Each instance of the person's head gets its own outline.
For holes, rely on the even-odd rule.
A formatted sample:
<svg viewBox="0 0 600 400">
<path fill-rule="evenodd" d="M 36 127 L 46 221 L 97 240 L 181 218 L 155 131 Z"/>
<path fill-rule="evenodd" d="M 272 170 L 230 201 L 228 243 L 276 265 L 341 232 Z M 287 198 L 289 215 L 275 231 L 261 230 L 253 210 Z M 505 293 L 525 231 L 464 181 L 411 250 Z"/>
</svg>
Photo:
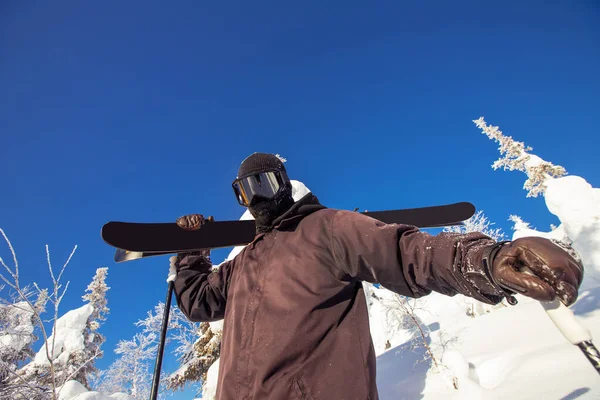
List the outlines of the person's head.
<svg viewBox="0 0 600 400">
<path fill-rule="evenodd" d="M 273 221 L 287 211 L 294 203 L 292 195 L 292 186 L 282 160 L 277 155 L 262 153 L 253 153 L 242 162 L 239 168 L 237 176 L 232 185 L 239 204 L 248 208 L 255 219 L 258 231 L 266 231 L 270 229 Z"/>
</svg>

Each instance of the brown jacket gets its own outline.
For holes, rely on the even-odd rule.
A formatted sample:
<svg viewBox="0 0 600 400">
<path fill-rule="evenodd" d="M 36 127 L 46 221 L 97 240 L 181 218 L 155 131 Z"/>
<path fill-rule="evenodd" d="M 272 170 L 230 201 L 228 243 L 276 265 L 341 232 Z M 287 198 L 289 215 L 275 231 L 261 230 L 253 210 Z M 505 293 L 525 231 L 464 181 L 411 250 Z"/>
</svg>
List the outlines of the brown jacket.
<svg viewBox="0 0 600 400">
<path fill-rule="evenodd" d="M 436 291 L 450 296 L 461 293 L 489 303 L 498 303 L 501 299 L 480 268 L 482 249 L 496 242 L 479 233 L 463 235 L 444 233 L 433 236 L 407 225 L 386 224 L 355 212 L 324 208 L 312 194 L 308 194 L 274 224 L 276 229 L 266 234 L 260 234 L 235 258 L 222 264 L 216 272 L 209 272 L 210 266 L 202 256 L 186 256 L 180 263 L 175 284 L 176 299 L 181 310 L 193 321 L 212 321 L 224 319 L 217 396 L 219 400 L 268 399 L 376 400 L 378 396 L 376 384 L 376 359 L 370 335 L 367 307 L 361 281 L 377 283 L 401 295 L 420 297 Z"/>
</svg>

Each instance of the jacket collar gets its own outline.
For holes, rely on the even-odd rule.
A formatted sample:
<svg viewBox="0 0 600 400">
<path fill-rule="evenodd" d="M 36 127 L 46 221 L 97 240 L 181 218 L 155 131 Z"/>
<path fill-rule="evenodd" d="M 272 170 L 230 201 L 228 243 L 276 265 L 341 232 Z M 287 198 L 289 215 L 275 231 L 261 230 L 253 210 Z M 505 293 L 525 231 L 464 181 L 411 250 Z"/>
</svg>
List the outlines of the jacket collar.
<svg viewBox="0 0 600 400">
<path fill-rule="evenodd" d="M 273 229 L 277 229 L 280 230 L 295 224 L 308 215 L 321 209 L 328 208 L 321 204 L 320 205 L 318 198 L 310 192 L 300 199 L 282 215 L 273 221 L 272 225 Z M 266 233 L 258 233 L 249 245 L 253 248 L 257 241 L 261 239 Z"/>
<path fill-rule="evenodd" d="M 273 221 L 272 225 L 274 229 L 280 230 L 295 224 L 308 215 L 316 211 L 326 208 L 324 205 L 320 204 L 318 198 L 310 192 L 300 199 L 287 211 L 282 215 Z"/>
</svg>

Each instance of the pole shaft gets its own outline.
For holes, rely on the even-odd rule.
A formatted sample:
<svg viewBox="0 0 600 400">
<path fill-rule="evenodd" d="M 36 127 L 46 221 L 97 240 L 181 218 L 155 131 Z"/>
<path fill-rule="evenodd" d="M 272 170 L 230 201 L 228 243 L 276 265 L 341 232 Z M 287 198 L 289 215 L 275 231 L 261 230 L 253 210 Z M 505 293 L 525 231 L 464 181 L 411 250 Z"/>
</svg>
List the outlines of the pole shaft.
<svg viewBox="0 0 600 400">
<path fill-rule="evenodd" d="M 162 323 L 160 339 L 155 366 L 151 394 L 151 400 L 157 400 L 158 391 L 160 384 L 160 379 L 162 362 L 163 356 L 169 317 L 171 302 L 172 294 L 174 286 L 174 282 L 170 281 L 168 284 L 168 288 L 163 318 Z"/>
<path fill-rule="evenodd" d="M 585 341 L 578 344 L 578 348 L 579 347 L 586 357 L 591 363 L 600 375 L 600 353 L 591 341 Z"/>
</svg>

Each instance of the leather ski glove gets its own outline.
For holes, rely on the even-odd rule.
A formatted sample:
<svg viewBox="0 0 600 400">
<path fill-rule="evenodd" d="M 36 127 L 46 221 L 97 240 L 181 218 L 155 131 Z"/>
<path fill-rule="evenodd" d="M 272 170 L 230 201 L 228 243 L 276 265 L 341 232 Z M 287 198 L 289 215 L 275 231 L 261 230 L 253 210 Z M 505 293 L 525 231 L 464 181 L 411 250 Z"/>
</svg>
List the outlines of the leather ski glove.
<svg viewBox="0 0 600 400">
<path fill-rule="evenodd" d="M 557 295 L 566 306 L 573 304 L 577 298 L 579 288 L 583 279 L 584 269 L 579 256 L 571 247 L 557 241 L 538 237 L 523 237 L 510 242 L 501 242 L 491 247 L 484 257 L 493 282 L 511 295 L 517 293 L 533 298 L 539 301 L 553 301 Z"/>
<path fill-rule="evenodd" d="M 196 230 L 201 228 L 201 226 L 208 222 L 213 222 L 214 218 L 210 215 L 207 219 L 201 214 L 189 214 L 180 217 L 176 220 L 176 224 L 181 228 L 185 230 L 191 231 Z"/>
<path fill-rule="evenodd" d="M 167 282 L 173 281 L 176 279 L 177 273 L 182 266 L 186 266 L 196 269 L 209 269 L 213 266 L 210 261 L 210 249 L 200 249 L 200 250 L 178 254 L 169 258 L 170 266 Z M 176 221 L 176 224 L 183 229 L 189 231 L 200 229 L 205 223 L 214 221 L 214 217 L 210 216 L 206 218 L 201 214 L 190 214 L 179 217 Z"/>
</svg>

